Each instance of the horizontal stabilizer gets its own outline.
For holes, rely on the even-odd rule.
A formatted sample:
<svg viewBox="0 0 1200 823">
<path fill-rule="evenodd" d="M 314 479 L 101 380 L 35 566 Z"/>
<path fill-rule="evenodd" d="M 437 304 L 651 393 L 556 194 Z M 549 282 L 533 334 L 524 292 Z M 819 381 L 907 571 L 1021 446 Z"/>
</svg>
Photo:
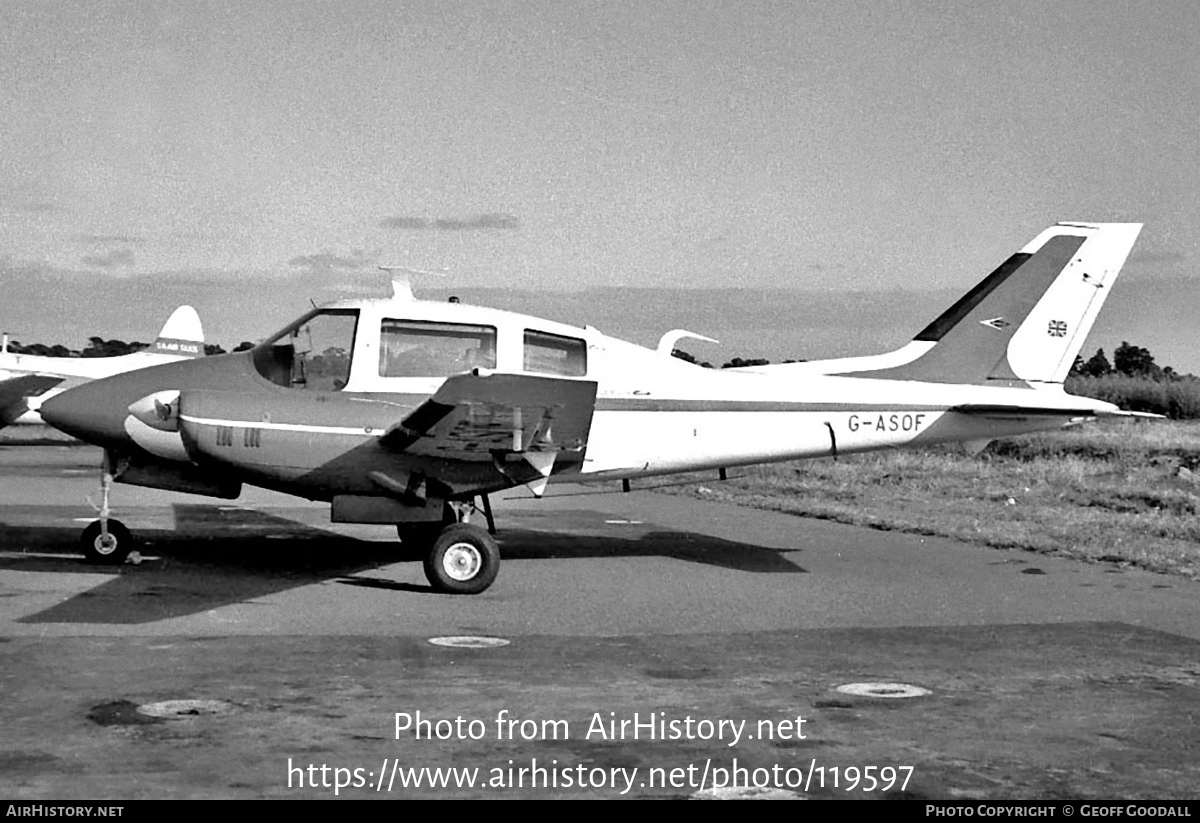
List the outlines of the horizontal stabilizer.
<svg viewBox="0 0 1200 823">
<path fill-rule="evenodd" d="M 717 340 L 685 329 L 675 329 L 665 333 L 660 339 L 659 343 L 656 350 L 660 355 L 670 356 L 675 349 L 675 345 L 680 340 L 684 338 L 691 338 L 713 343 L 720 343 Z"/>
<path fill-rule="evenodd" d="M 1118 417 L 1131 416 L 1153 418 L 1161 418 L 1161 415 L 1139 412 L 1128 412 L 1098 401 L 1096 406 L 1088 406 L 1081 403 L 1078 407 L 1060 406 L 1029 406 L 1013 404 L 964 404 L 951 407 L 948 411 L 974 416 L 1005 420 L 1024 419 L 1035 417 L 1062 417 L 1066 418 L 1087 417 Z"/>
</svg>

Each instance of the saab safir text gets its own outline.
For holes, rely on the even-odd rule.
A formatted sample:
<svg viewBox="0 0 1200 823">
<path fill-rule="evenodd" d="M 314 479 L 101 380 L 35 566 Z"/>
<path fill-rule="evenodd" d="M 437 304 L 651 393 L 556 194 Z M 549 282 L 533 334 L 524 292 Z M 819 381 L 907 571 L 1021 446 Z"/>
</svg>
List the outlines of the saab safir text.
<svg viewBox="0 0 1200 823">
<path fill-rule="evenodd" d="M 186 341 L 170 341 L 158 340 L 155 345 L 155 350 L 161 352 L 166 352 L 193 355 L 199 355 L 201 350 L 199 344 Z"/>
<path fill-rule="evenodd" d="M 853 414 L 848 417 L 848 429 L 853 432 L 862 430 L 866 431 L 889 432 L 915 432 L 920 430 L 926 423 L 931 415 L 927 413 L 909 413 Z"/>
</svg>

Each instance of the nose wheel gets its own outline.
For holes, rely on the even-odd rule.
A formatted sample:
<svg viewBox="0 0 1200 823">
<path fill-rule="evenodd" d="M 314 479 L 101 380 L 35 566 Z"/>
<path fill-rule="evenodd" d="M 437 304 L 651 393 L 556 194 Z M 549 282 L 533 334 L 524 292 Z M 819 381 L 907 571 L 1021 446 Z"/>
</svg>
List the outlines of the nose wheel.
<svg viewBox="0 0 1200 823">
<path fill-rule="evenodd" d="M 81 548 L 85 557 L 89 562 L 99 564 L 118 565 L 124 562 L 134 548 L 134 540 L 128 528 L 117 519 L 95 520 L 83 530 L 80 539 Z"/>
<path fill-rule="evenodd" d="M 109 498 L 113 478 L 110 457 L 106 451 L 102 466 L 101 489 L 101 505 L 96 508 L 100 518 L 89 524 L 83 531 L 80 537 L 80 546 L 85 557 L 91 563 L 111 565 L 118 565 L 123 563 L 135 548 L 135 542 L 131 533 L 123 523 L 110 517 Z"/>
</svg>

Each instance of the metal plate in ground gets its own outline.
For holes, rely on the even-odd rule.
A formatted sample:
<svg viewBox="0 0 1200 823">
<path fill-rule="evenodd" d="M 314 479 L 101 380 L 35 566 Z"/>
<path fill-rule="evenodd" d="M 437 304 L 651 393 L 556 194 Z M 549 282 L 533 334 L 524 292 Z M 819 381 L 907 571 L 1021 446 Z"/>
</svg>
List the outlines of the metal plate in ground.
<svg viewBox="0 0 1200 823">
<path fill-rule="evenodd" d="M 137 712 L 148 716 L 169 719 L 221 714 L 227 713 L 233 710 L 232 704 L 219 700 L 191 699 L 180 699 L 144 704 L 137 707 Z"/>
<path fill-rule="evenodd" d="M 428 639 L 431 644 L 456 648 L 493 648 L 508 645 L 510 641 L 502 638 L 479 636 L 442 636 Z"/>
<path fill-rule="evenodd" d="M 801 800 L 806 798 L 800 794 L 782 788 L 770 787 L 748 786 L 744 787 L 729 787 L 713 789 L 703 789 L 691 795 L 691 799 L 696 800 Z"/>
<path fill-rule="evenodd" d="M 836 692 L 862 697 L 885 698 L 893 699 L 898 698 L 909 698 L 923 696 L 930 694 L 928 689 L 908 684 L 887 682 L 863 682 L 843 685 L 836 688 Z"/>
</svg>

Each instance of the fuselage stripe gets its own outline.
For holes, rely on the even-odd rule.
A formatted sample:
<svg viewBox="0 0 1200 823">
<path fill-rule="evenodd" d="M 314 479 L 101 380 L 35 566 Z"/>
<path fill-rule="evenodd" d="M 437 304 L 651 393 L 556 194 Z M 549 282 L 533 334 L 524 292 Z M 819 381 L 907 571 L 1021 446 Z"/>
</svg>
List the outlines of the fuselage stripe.
<svg viewBox="0 0 1200 823">
<path fill-rule="evenodd" d="M 274 423 L 221 419 L 201 418 L 185 415 L 180 415 L 181 420 L 200 425 L 235 427 L 320 434 L 333 434 L 367 436 L 381 436 L 385 430 L 368 427 L 341 427 L 300 424 Z"/>
</svg>

